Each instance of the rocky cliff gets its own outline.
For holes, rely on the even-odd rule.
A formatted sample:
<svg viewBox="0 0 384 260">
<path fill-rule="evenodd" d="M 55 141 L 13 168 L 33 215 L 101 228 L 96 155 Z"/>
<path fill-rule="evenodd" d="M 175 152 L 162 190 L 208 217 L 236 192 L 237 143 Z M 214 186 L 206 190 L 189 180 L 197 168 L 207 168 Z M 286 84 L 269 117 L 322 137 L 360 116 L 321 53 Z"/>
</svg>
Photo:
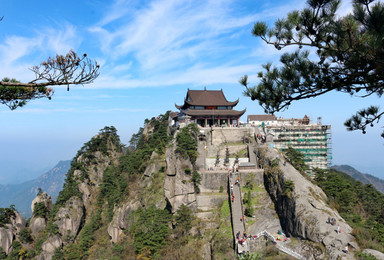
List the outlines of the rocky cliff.
<svg viewBox="0 0 384 260">
<path fill-rule="evenodd" d="M 338 259 L 342 257 L 354 259 L 352 255 L 346 254 L 343 251 L 347 245 L 352 250 L 360 250 L 352 234 L 352 229 L 339 214 L 336 210 L 332 209 L 326 202 L 327 198 L 324 192 L 317 186 L 312 183 L 309 179 L 305 177 L 292 166 L 288 163 L 284 163 L 283 155 L 275 150 L 270 149 L 266 149 L 261 153 L 265 154 L 263 158 L 265 163 L 264 178 L 265 187 L 275 205 L 275 208 L 280 220 L 281 225 L 284 231 L 291 236 L 321 244 L 325 248 L 325 252 L 316 254 L 323 257 L 326 256 L 331 259 Z M 306 254 L 311 251 L 306 249 L 308 252 L 301 252 L 310 260 L 313 256 Z M 337 220 L 333 226 L 328 222 L 329 218 Z M 321 246 L 318 246 L 317 250 L 321 250 Z"/>
<path fill-rule="evenodd" d="M 180 137 L 181 130 L 170 129 L 167 124 L 167 116 L 162 116 L 148 121 L 146 127 L 137 134 L 132 149 L 123 154 L 122 145 L 113 127 L 107 127 L 85 144 L 73 160 L 63 188 L 54 206 L 49 195 L 45 193 L 38 194 L 32 204 L 33 215 L 28 226 L 17 212 L 7 211 L 7 222 L 0 226 L 0 246 L 7 256 L 20 255 L 25 259 L 134 259 L 138 258 L 173 259 L 228 259 L 234 257 L 233 233 L 232 233 L 227 169 L 208 170 L 209 150 L 214 146 L 227 146 L 229 141 L 239 143 L 253 131 L 243 129 L 215 130 L 211 145 L 196 140 L 196 132 Z M 281 229 L 293 239 L 289 246 L 307 259 L 353 259 L 353 253 L 347 254 L 342 251 L 347 245 L 352 252 L 360 250 L 352 235 L 352 229 L 335 210 L 327 204 L 327 197 L 322 190 L 285 161 L 284 156 L 275 150 L 259 146 L 257 152 L 259 163 L 264 169 L 243 170 L 238 173 L 242 190 L 241 198 L 253 201 L 246 206 L 254 211 L 245 218 L 247 233 L 253 235 L 265 230 L 271 233 Z M 261 252 L 269 250 L 269 241 L 261 239 L 250 243 L 250 249 Z M 335 218 L 336 224 L 332 225 L 328 223 L 328 218 Z"/>
</svg>

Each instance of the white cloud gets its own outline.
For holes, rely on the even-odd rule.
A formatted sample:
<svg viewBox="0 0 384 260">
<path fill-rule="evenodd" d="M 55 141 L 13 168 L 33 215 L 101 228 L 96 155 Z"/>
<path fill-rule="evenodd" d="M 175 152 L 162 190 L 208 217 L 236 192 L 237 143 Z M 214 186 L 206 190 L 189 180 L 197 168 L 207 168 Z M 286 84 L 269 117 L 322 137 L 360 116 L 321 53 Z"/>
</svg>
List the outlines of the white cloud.
<svg viewBox="0 0 384 260">
<path fill-rule="evenodd" d="M 237 82 L 240 76 L 244 74 L 256 73 L 258 68 L 257 61 L 251 57 L 258 58 L 247 45 L 242 43 L 243 38 L 253 38 L 250 34 L 252 24 L 259 19 L 267 19 L 285 16 L 288 11 L 301 7 L 303 3 L 297 0 L 281 5 L 268 6 L 258 13 L 239 11 L 235 5 L 239 2 L 229 0 L 217 1 L 162 0 L 143 3 L 139 1 L 129 1 L 117 0 L 96 25 L 89 27 L 89 31 L 99 38 L 99 46 L 107 57 L 108 63 L 121 64 L 104 66 L 101 76 L 92 87 L 128 88 L 172 85 L 181 84 L 201 84 L 232 83 Z M 272 57 L 277 52 L 268 47 L 268 54 L 259 48 L 255 50 Z"/>
<path fill-rule="evenodd" d="M 82 37 L 80 35 L 77 31 L 76 27 L 68 23 L 64 23 L 66 24 L 60 28 L 54 28 L 50 27 L 43 30 L 39 33 L 40 38 L 44 39 L 44 44 L 41 44 L 41 48 L 47 49 L 55 54 L 66 54 L 70 49 L 76 50 L 82 41 Z"/>
<path fill-rule="evenodd" d="M 122 78 L 115 78 L 114 75 L 101 75 L 95 82 L 95 83 L 89 86 L 85 86 L 85 88 L 96 89 L 120 89 L 127 88 L 150 87 L 172 86 L 188 84 L 196 85 L 200 86 L 214 84 L 230 84 L 237 83 L 241 76 L 245 74 L 254 74 L 262 68 L 257 64 L 235 65 L 226 64 L 215 66 L 209 66 L 206 64 L 198 64 L 183 70 L 177 70 L 165 73 L 153 75 L 142 79 L 140 78 L 130 78 L 126 79 Z"/>
<path fill-rule="evenodd" d="M 170 66 L 188 61 L 203 54 L 216 49 L 217 45 L 212 43 L 215 38 L 225 35 L 235 29 L 249 24 L 254 21 L 255 16 L 248 16 L 237 18 L 232 16 L 229 12 L 228 3 L 225 1 L 155 1 L 147 6 L 136 9 L 136 12 L 131 11 L 129 19 L 118 15 L 113 15 L 114 18 L 119 19 L 122 25 L 110 29 L 104 20 L 113 21 L 109 18 L 105 18 L 98 24 L 90 28 L 90 31 L 99 35 L 102 49 L 116 59 L 132 54 L 144 69 L 152 69 L 163 64 Z"/>
</svg>

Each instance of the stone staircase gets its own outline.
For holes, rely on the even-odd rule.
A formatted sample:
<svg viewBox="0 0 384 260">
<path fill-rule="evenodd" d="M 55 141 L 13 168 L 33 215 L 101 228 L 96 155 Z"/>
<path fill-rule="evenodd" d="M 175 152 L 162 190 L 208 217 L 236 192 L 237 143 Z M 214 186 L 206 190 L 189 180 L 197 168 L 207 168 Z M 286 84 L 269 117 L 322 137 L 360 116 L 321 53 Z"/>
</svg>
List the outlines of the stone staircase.
<svg viewBox="0 0 384 260">
<path fill-rule="evenodd" d="M 239 231 L 242 236 L 245 230 L 245 225 L 243 218 L 244 220 L 243 215 L 242 202 L 240 185 L 235 184 L 237 176 L 236 174 L 233 174 L 233 178 L 228 177 L 229 184 L 229 188 L 232 184 L 233 186 L 233 190 L 234 198 L 233 202 L 232 199 L 231 194 L 229 194 L 231 203 L 231 212 L 233 229 L 233 236 L 235 241 L 236 247 L 236 252 L 239 254 L 249 252 L 249 247 L 247 243 L 240 244 L 236 238 L 236 235 Z"/>
<path fill-rule="evenodd" d="M 229 188 L 233 184 L 233 193 L 235 197 L 232 202 L 231 188 L 229 189 L 230 191 L 229 197 L 231 202 L 231 210 L 233 230 L 233 235 L 235 243 L 235 250 L 238 255 L 241 255 L 245 253 L 249 252 L 249 244 L 246 242 L 251 238 L 247 238 L 244 243 L 239 243 L 235 236 L 239 231 L 242 236 L 245 229 L 245 222 L 243 214 L 243 208 L 242 203 L 241 190 L 240 185 L 235 184 L 237 178 L 237 174 L 233 174 L 233 178 L 228 177 Z M 277 241 L 268 231 L 264 230 L 259 233 L 255 236 L 250 239 L 257 239 L 263 236 L 272 241 L 275 245 L 277 249 L 297 259 L 304 260 L 305 258 L 299 254 L 288 248 L 283 245 L 281 241 Z"/>
</svg>

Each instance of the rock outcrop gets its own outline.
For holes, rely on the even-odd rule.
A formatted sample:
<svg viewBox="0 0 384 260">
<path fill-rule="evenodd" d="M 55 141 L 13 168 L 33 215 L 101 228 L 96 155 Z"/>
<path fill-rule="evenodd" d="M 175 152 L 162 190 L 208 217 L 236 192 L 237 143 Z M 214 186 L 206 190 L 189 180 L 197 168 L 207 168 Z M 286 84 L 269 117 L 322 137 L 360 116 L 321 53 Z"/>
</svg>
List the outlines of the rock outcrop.
<svg viewBox="0 0 384 260">
<path fill-rule="evenodd" d="M 159 172 L 161 168 L 161 166 L 159 160 L 159 155 L 154 151 L 151 156 L 150 159 L 150 163 L 146 168 L 145 173 L 144 171 L 144 176 L 149 177 L 154 173 Z"/>
<path fill-rule="evenodd" d="M 42 252 L 38 257 L 37 259 L 40 260 L 47 260 L 52 259 L 55 249 L 62 246 L 62 241 L 60 237 L 58 236 L 50 236 L 42 245 Z"/>
<path fill-rule="evenodd" d="M 110 235 L 112 243 L 117 243 L 120 239 L 123 233 L 123 231 L 128 229 L 129 228 L 129 224 L 127 220 L 127 216 L 132 212 L 138 209 L 140 205 L 141 204 L 137 201 L 132 201 L 115 209 L 112 221 L 111 222 L 108 227 L 108 234 Z"/>
<path fill-rule="evenodd" d="M 40 231 L 44 230 L 44 229 L 46 226 L 46 219 L 42 217 L 32 217 L 30 221 L 30 227 L 31 233 L 35 238 L 39 233 Z"/>
<path fill-rule="evenodd" d="M 25 228 L 26 224 L 26 220 L 21 216 L 19 212 L 15 211 L 13 217 L 11 217 L 11 224 L 13 228 L 14 232 L 14 234 L 18 234 L 21 230 Z"/>
<path fill-rule="evenodd" d="M 56 215 L 55 219 L 56 219 L 55 223 L 58 227 L 60 233 L 62 237 L 66 237 L 70 241 L 74 240 L 78 233 L 82 222 L 84 217 L 85 217 L 84 213 L 84 206 L 81 200 L 77 197 L 73 197 L 67 201 L 64 207 L 61 207 Z"/>
<path fill-rule="evenodd" d="M 12 247 L 11 247 L 13 242 L 20 231 L 25 228 L 26 224 L 26 222 L 24 218 L 16 211 L 14 211 L 10 217 L 10 223 L 6 224 L 2 227 L 0 227 L 0 246 L 4 251 L 7 254 L 12 251 Z"/>
<path fill-rule="evenodd" d="M 88 156 L 80 155 L 77 159 L 77 163 L 87 166 L 85 170 L 75 170 L 73 175 L 77 178 L 82 180 L 78 184 L 78 188 L 82 195 L 82 200 L 84 204 L 85 209 L 87 210 L 91 204 L 91 202 L 96 200 L 97 193 L 99 185 L 102 181 L 104 171 L 107 167 L 115 162 L 115 160 L 122 154 L 112 150 L 108 155 L 101 153 L 103 152 L 97 151 L 92 153 L 92 160 Z M 85 175 L 87 177 L 81 177 Z"/>
<path fill-rule="evenodd" d="M 36 215 L 35 210 L 36 205 L 40 204 L 38 203 L 43 203 L 45 208 L 47 212 L 51 210 L 52 208 L 52 201 L 51 196 L 50 196 L 45 192 L 42 193 L 37 195 L 35 199 L 32 201 L 31 205 L 31 209 L 33 213 L 33 214 L 30 220 L 30 224 L 29 224 L 32 235 L 35 237 L 39 234 L 39 232 L 43 230 L 46 226 L 47 222 L 46 218 L 47 216 Z"/>
<path fill-rule="evenodd" d="M 164 190 L 166 199 L 172 208 L 172 212 L 174 212 L 183 204 L 189 207 L 196 208 L 196 196 L 195 189 L 194 185 L 192 181 L 192 171 L 193 167 L 189 159 L 181 158 L 175 154 L 175 145 L 171 145 L 166 151 L 167 176 L 165 177 L 164 186 Z"/>
<path fill-rule="evenodd" d="M 51 196 L 50 196 L 45 192 L 42 193 L 37 195 L 35 199 L 32 201 L 31 206 L 31 210 L 33 214 L 35 207 L 35 206 L 38 202 L 39 203 L 43 202 L 45 207 L 48 209 L 46 210 L 51 210 L 52 208 L 52 201 Z"/>
<path fill-rule="evenodd" d="M 11 246 L 14 239 L 14 235 L 11 229 L 11 225 L 7 225 L 7 228 L 0 227 L 0 246 L 4 251 L 8 255 L 11 250 Z"/>
<path fill-rule="evenodd" d="M 384 254 L 376 250 L 370 249 L 364 249 L 362 252 L 366 254 L 369 254 L 377 258 L 378 259 L 384 259 Z"/>
<path fill-rule="evenodd" d="M 276 211 L 279 217 L 282 228 L 288 235 L 315 242 L 320 243 L 325 247 L 328 258 L 333 259 L 337 259 L 343 257 L 349 257 L 343 251 L 346 245 L 351 245 L 353 250 L 358 250 L 358 247 L 353 236 L 351 235 L 352 229 L 344 220 L 337 211 L 329 207 L 326 202 L 327 197 L 321 189 L 303 176 L 292 166 L 288 162 L 285 166 L 281 160 L 277 167 L 265 167 L 264 180 L 265 187 L 275 205 Z M 266 161 L 269 162 L 278 157 L 278 152 L 269 148 L 266 153 Z M 332 225 L 328 223 L 328 217 L 336 219 L 336 224 Z M 311 256 L 302 252 L 306 257 L 310 258 Z M 337 232 L 338 226 L 342 232 Z M 292 191 L 292 187 L 292 182 L 294 186 Z"/>
</svg>

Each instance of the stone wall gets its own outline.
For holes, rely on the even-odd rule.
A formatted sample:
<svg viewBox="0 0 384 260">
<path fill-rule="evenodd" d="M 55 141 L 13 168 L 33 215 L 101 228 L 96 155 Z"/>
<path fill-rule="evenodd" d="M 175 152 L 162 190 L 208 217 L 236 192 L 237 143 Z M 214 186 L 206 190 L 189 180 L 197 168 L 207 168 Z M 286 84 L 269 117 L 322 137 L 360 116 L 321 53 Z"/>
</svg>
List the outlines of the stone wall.
<svg viewBox="0 0 384 260">
<path fill-rule="evenodd" d="M 212 135 L 212 139 L 213 143 L 218 144 L 225 143 L 225 142 L 229 143 L 233 143 L 242 142 L 244 137 L 254 136 L 253 135 L 253 128 L 230 128 L 226 127 L 228 128 L 213 128 Z"/>
<path fill-rule="evenodd" d="M 223 186 L 225 192 L 226 190 L 227 192 L 228 182 L 228 171 L 218 172 L 211 171 L 213 172 L 202 172 L 201 175 L 202 179 L 201 180 L 200 191 L 203 192 L 217 192 L 220 190 L 220 186 Z M 253 182 L 257 185 L 263 184 L 263 171 L 261 170 L 257 170 L 253 171 L 243 172 L 238 173 L 240 174 L 240 183 L 242 186 L 246 184 L 246 182 L 248 175 L 253 174 L 254 174 Z M 238 176 L 234 175 L 233 175 L 235 179 Z"/>
</svg>

